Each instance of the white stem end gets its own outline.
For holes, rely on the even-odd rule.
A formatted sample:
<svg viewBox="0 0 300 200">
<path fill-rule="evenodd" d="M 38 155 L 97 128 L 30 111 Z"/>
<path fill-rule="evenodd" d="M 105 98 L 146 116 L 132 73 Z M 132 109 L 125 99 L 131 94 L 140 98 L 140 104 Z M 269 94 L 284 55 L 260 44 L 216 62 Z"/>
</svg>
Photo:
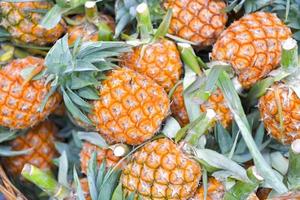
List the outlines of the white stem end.
<svg viewBox="0 0 300 200">
<path fill-rule="evenodd" d="M 295 139 L 291 145 L 291 148 L 294 153 L 299 154 L 300 152 L 300 139 L 296 139 L 296 141 Z"/>
<path fill-rule="evenodd" d="M 284 41 L 282 45 L 283 49 L 288 50 L 290 50 L 296 47 L 297 45 L 297 41 L 296 40 L 292 38 L 288 38 L 288 39 Z"/>
<path fill-rule="evenodd" d="M 139 4 L 136 8 L 137 13 L 142 13 L 146 11 L 148 7 L 146 3 L 143 3 Z"/>
</svg>

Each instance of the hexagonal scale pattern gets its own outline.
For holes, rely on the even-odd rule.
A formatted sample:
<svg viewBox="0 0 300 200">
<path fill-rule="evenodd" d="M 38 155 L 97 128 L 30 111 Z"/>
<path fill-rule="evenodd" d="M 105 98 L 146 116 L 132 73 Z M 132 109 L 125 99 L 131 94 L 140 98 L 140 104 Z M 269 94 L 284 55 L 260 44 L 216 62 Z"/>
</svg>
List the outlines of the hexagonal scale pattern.
<svg viewBox="0 0 300 200">
<path fill-rule="evenodd" d="M 151 138 L 159 130 L 163 120 L 169 115 L 169 99 L 164 89 L 149 78 L 127 68 L 118 68 L 108 73 L 105 80 L 102 83 L 99 93 L 100 99 L 92 102 L 94 106 L 93 112 L 89 115 L 90 119 L 94 122 L 97 129 L 105 138 L 110 143 L 124 142 L 125 144 L 137 145 Z"/>
<path fill-rule="evenodd" d="M 275 14 L 263 12 L 256 12 L 245 16 L 230 25 L 221 35 L 213 48 L 212 55 L 212 59 L 215 60 L 229 62 L 232 66 L 238 76 L 240 82 L 244 88 L 248 88 L 267 75 L 272 70 L 279 66 L 281 54 L 281 42 L 282 42 L 292 36 L 291 31 Z"/>
<path fill-rule="evenodd" d="M 39 107 L 50 89 L 50 84 L 45 85 L 45 79 L 33 80 L 28 81 L 24 80 L 21 74 L 22 70 L 30 67 L 43 68 L 44 60 L 39 58 L 33 57 L 25 57 L 27 58 L 13 60 L 12 62 L 0 69 L 0 125 L 14 129 L 23 129 L 31 127 L 44 120 L 48 115 L 54 111 L 59 104 L 61 100 L 61 96 L 58 92 L 54 93 L 49 99 L 44 108 L 42 112 L 39 111 Z"/>
<path fill-rule="evenodd" d="M 186 200 L 193 196 L 201 178 L 201 169 L 199 164 L 194 160 L 190 158 L 182 152 L 178 146 L 170 140 L 166 138 L 162 138 L 151 142 L 144 146 L 133 155 L 132 159 L 123 171 L 121 178 L 123 189 L 126 195 L 128 195 L 134 192 L 139 195 L 144 199 L 148 200 L 153 199 L 163 199 Z"/>
</svg>

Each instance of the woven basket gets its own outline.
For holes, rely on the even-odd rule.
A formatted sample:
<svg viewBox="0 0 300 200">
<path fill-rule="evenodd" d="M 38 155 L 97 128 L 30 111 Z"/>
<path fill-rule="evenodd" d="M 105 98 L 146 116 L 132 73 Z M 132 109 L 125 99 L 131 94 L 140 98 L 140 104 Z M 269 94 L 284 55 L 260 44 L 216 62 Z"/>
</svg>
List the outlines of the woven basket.
<svg viewBox="0 0 300 200">
<path fill-rule="evenodd" d="M 12 183 L 7 176 L 4 170 L 0 164 L 0 192 L 2 193 L 6 200 L 28 200 Z"/>
</svg>

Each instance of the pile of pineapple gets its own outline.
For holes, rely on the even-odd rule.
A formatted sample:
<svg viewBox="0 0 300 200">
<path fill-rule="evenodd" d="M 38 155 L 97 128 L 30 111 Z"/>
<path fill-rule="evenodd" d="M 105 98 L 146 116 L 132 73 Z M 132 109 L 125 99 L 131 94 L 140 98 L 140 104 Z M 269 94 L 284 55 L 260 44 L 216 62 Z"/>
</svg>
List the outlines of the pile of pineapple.
<svg viewBox="0 0 300 200">
<path fill-rule="evenodd" d="M 7 200 L 67 199 L 78 200 L 230 200 L 300 199 L 300 68 L 298 46 L 300 39 L 300 2 L 296 0 L 129 0 L 104 1 L 82 0 L 0 0 L 0 22 L 0 155 L 1 159 L 0 174 L 0 193 Z"/>
</svg>

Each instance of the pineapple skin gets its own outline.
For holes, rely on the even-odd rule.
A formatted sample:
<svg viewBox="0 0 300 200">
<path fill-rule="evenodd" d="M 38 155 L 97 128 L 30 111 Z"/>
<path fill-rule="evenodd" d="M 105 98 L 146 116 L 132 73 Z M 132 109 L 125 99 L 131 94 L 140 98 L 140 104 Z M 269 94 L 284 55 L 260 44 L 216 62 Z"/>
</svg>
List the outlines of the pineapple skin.
<svg viewBox="0 0 300 200">
<path fill-rule="evenodd" d="M 213 44 L 217 39 L 225 28 L 227 20 L 227 15 L 224 11 L 226 5 L 223 0 L 166 0 L 163 6 L 167 9 L 171 8 L 173 12 L 171 21 L 169 29 L 169 33 L 190 41 L 196 43 L 199 49 L 205 48 Z"/>
<path fill-rule="evenodd" d="M 118 157 L 114 155 L 113 151 L 110 149 L 101 148 L 95 145 L 88 142 L 84 142 L 80 153 L 80 157 L 81 169 L 83 174 L 87 174 L 88 164 L 88 163 L 91 158 L 93 152 L 95 152 L 97 156 L 97 163 L 98 167 L 101 166 L 102 162 L 105 160 L 107 169 L 108 168 L 112 168 L 116 166 L 118 163 L 118 167 L 120 166 L 121 168 L 121 162 L 119 166 L 119 162 L 122 157 Z"/>
<path fill-rule="evenodd" d="M 228 106 L 227 105 L 223 95 L 220 89 L 215 90 L 210 96 L 207 101 L 201 104 L 200 107 L 201 112 L 206 112 L 208 108 L 209 109 L 213 109 L 215 111 L 216 115 L 216 119 L 221 122 L 221 123 L 225 128 L 229 127 L 232 121 L 233 117 L 231 112 Z M 171 101 L 171 111 L 174 117 L 177 119 L 181 126 L 186 126 L 189 122 L 189 120 L 187 112 L 185 106 L 183 95 L 183 86 L 181 83 L 175 90 L 172 96 Z"/>
<path fill-rule="evenodd" d="M 147 200 L 154 199 L 171 199 L 186 200 L 192 197 L 196 191 L 198 185 L 201 178 L 201 166 L 194 160 L 185 155 L 178 146 L 169 139 L 165 138 L 162 138 L 146 144 L 141 149 L 134 153 L 131 159 L 121 175 L 121 180 L 124 193 L 127 196 L 136 191 L 136 200 L 138 194 L 143 199 Z"/>
<path fill-rule="evenodd" d="M 256 12 L 251 14 L 246 15 L 233 23 L 222 33 L 213 47 L 212 56 L 212 60 L 223 61 L 230 63 L 235 71 L 242 86 L 247 89 L 263 78 L 272 70 L 279 66 L 281 55 L 281 43 L 292 36 L 291 30 L 274 14 L 263 12 Z"/>
<path fill-rule="evenodd" d="M 45 79 L 33 80 L 25 81 L 21 74 L 22 70 L 31 67 L 35 66 L 37 71 L 44 68 L 44 60 L 40 58 L 30 56 L 22 59 L 16 59 L 11 62 L 5 66 L 0 70 L 0 125 L 6 127 L 13 129 L 25 129 L 33 126 L 37 124 L 42 121 L 58 107 L 61 101 L 61 95 L 57 92 L 52 95 L 48 100 L 42 112 L 39 112 L 39 108 L 45 97 L 50 90 L 50 84 L 45 85 Z"/>
<path fill-rule="evenodd" d="M 27 163 L 31 164 L 44 170 L 49 170 L 54 168 L 52 161 L 58 154 L 55 148 L 55 136 L 58 130 L 56 126 L 53 122 L 49 121 L 45 121 L 32 128 L 25 134 L 18 137 L 10 142 L 10 147 L 11 145 L 12 150 L 18 151 L 23 150 L 32 149 L 32 151 L 25 155 L 15 156 L 3 158 L 4 163 L 6 164 L 6 168 L 12 175 L 16 176 L 20 175 L 24 165 Z"/>
<path fill-rule="evenodd" d="M 300 99 L 294 91 L 287 85 L 283 83 L 278 83 L 269 88 L 265 95 L 260 98 L 259 103 L 259 108 L 262 120 L 266 129 L 270 135 L 278 141 L 284 144 L 291 144 L 295 140 L 300 138 Z M 282 113 L 282 128 L 280 122 L 281 115 L 280 106 Z"/>
<path fill-rule="evenodd" d="M 77 15 L 72 18 L 75 22 L 79 22 L 79 23 L 72 26 L 68 26 L 67 31 L 69 37 L 68 41 L 70 45 L 74 44 L 77 38 L 81 37 L 81 38 L 83 42 L 90 41 L 97 41 L 102 39 L 100 38 L 99 37 L 98 32 L 98 28 L 93 24 L 89 22 L 85 19 L 84 15 Z M 107 24 L 113 31 L 115 28 L 115 24 L 114 20 L 111 16 L 103 14 L 104 13 L 98 13 L 98 18 L 101 22 Z"/>
<path fill-rule="evenodd" d="M 132 52 L 125 53 L 121 58 L 120 66 L 127 67 L 136 71 L 143 75 L 148 76 L 161 86 L 168 92 L 173 88 L 176 83 L 180 78 L 182 74 L 182 63 L 180 58 L 180 54 L 175 43 L 173 41 L 165 39 L 159 39 L 153 43 L 138 47 L 134 48 Z"/>
<path fill-rule="evenodd" d="M 214 178 L 212 176 L 210 179 L 209 177 L 208 183 L 207 196 L 206 200 L 222 200 L 225 194 L 225 188 L 223 184 Z M 196 193 L 193 198 L 189 199 L 192 200 L 204 200 L 204 189 L 203 184 L 202 186 L 198 188 Z"/>
<path fill-rule="evenodd" d="M 106 75 L 106 79 L 102 83 L 99 93 L 100 99 L 91 102 L 93 106 L 93 110 L 89 117 L 94 123 L 97 130 L 109 143 L 124 143 L 132 145 L 138 145 L 153 137 L 155 133 L 159 130 L 163 120 L 169 115 L 169 100 L 167 94 L 162 87 L 161 87 L 149 78 L 127 68 L 119 68 L 111 71 Z"/>
<path fill-rule="evenodd" d="M 48 10 L 52 8 L 52 4 L 46 1 L 40 2 L 22 2 L 18 3 L 10 2 L 0 2 L 0 11 L 3 15 L 2 19 L 1 24 L 11 35 L 14 40 L 19 43 L 32 44 L 40 46 L 44 46 L 53 43 L 58 39 L 65 33 L 66 29 L 66 24 L 62 20 L 52 29 L 48 30 L 39 25 L 40 22 L 43 17 L 43 15 L 37 12 L 29 11 L 32 10 Z"/>
</svg>

